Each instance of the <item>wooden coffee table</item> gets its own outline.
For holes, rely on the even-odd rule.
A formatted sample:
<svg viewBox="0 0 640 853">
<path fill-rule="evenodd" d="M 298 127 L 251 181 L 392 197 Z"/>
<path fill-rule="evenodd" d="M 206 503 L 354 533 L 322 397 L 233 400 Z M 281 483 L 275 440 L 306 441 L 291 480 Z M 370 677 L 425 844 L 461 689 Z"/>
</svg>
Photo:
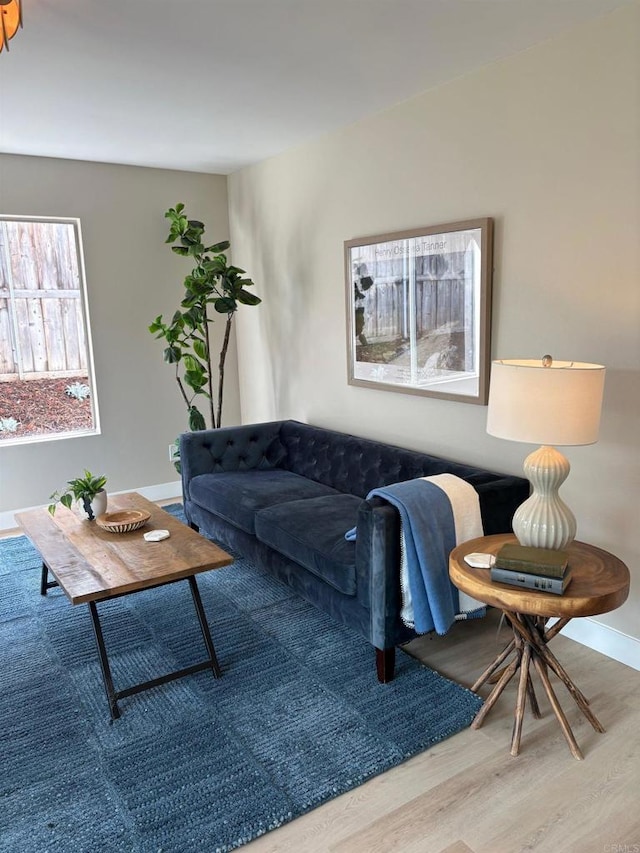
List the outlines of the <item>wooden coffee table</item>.
<svg viewBox="0 0 640 853">
<path fill-rule="evenodd" d="M 513 638 L 471 687 L 475 693 L 485 682 L 496 680 L 496 684 L 472 723 L 478 729 L 509 681 L 520 670 L 511 753 L 518 756 L 525 705 L 528 697 L 533 716 L 539 719 L 540 713 L 531 678 L 531 668 L 535 668 L 573 756 L 582 760 L 582 754 L 549 679 L 550 670 L 565 686 L 586 718 L 597 732 L 604 732 L 604 728 L 593 713 L 588 701 L 570 678 L 565 669 L 548 647 L 548 643 L 575 617 L 592 616 L 610 611 L 621 605 L 628 596 L 630 580 L 629 570 L 623 562 L 608 552 L 586 543 L 575 541 L 568 547 L 569 564 L 572 570 L 572 579 L 564 594 L 560 595 L 505 585 L 491 581 L 489 569 L 471 568 L 463 558 L 474 552 L 496 554 L 503 544 L 518 541 L 511 533 L 476 538 L 457 547 L 450 553 L 449 568 L 450 578 L 458 588 L 477 599 L 502 610 L 513 632 Z M 557 622 L 547 628 L 549 618 L 558 618 Z"/>
<path fill-rule="evenodd" d="M 220 568 L 233 562 L 233 557 L 136 492 L 109 497 L 109 511 L 137 509 L 149 511 L 151 517 L 144 527 L 132 532 L 120 534 L 105 531 L 96 524 L 60 506 L 52 517 L 45 507 L 16 514 L 16 520 L 43 558 L 40 594 L 46 595 L 49 588 L 59 585 L 73 605 L 88 603 L 97 645 L 106 694 L 112 719 L 120 717 L 117 700 L 209 668 L 217 679 L 221 673 L 196 580 L 197 573 Z M 96 603 L 175 582 L 181 580 L 188 581 L 208 656 L 204 661 L 118 691 L 114 687 Z M 142 535 L 151 529 L 167 529 L 171 536 L 159 542 L 147 542 Z M 49 580 L 49 572 L 55 580 Z"/>
</svg>

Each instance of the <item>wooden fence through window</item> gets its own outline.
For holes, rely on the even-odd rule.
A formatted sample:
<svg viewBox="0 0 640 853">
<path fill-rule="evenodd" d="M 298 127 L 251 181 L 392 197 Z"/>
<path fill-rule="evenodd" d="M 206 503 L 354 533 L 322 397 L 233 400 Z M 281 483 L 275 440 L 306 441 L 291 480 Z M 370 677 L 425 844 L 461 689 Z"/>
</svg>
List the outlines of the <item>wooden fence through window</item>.
<svg viewBox="0 0 640 853">
<path fill-rule="evenodd" d="M 36 379 L 88 375 L 87 350 L 75 225 L 69 222 L 14 220 L 0 220 L 0 379 Z"/>
</svg>

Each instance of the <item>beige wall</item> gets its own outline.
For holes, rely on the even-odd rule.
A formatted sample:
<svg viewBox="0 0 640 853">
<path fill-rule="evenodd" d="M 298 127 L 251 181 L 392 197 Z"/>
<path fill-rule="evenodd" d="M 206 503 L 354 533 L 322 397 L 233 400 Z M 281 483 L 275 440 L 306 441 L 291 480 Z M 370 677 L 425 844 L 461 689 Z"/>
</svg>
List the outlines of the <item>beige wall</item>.
<svg viewBox="0 0 640 853">
<path fill-rule="evenodd" d="M 566 449 L 573 468 L 562 494 L 578 516 L 579 537 L 617 553 L 632 568 L 632 596 L 624 608 L 596 620 L 640 640 L 640 398 L 639 123 L 640 7 L 634 6 L 430 92 L 347 129 L 233 175 L 229 182 L 231 232 L 236 262 L 251 270 L 264 302 L 259 311 L 243 314 L 238 329 L 242 414 L 244 422 L 291 417 L 518 474 L 530 447 L 488 437 L 484 407 L 348 386 L 346 376 L 343 241 L 353 237 L 490 215 L 496 220 L 492 357 L 537 357 L 548 351 L 556 358 L 600 362 L 608 366 L 600 442 L 593 446 Z"/>
<path fill-rule="evenodd" d="M 85 468 L 108 475 L 108 490 L 117 491 L 174 482 L 179 478 L 168 459 L 168 446 L 186 426 L 185 411 L 174 380 L 172 368 L 162 362 L 162 344 L 146 331 L 150 321 L 160 313 L 170 317 L 180 303 L 183 277 L 190 271 L 189 262 L 174 255 L 164 243 L 169 228 L 163 212 L 178 201 L 185 202 L 189 214 L 204 221 L 211 239 L 228 238 L 226 177 L 220 176 L 40 158 L 0 155 L 0 205 L 3 213 L 80 217 L 83 236 L 88 296 L 94 348 L 96 376 L 102 435 L 19 446 L 0 446 L 0 512 L 47 503 L 49 494 Z M 225 413 L 228 424 L 239 421 L 239 408 L 235 351 L 233 346 L 226 381 Z M 223 322 L 215 323 L 216 332 L 223 333 Z"/>
</svg>

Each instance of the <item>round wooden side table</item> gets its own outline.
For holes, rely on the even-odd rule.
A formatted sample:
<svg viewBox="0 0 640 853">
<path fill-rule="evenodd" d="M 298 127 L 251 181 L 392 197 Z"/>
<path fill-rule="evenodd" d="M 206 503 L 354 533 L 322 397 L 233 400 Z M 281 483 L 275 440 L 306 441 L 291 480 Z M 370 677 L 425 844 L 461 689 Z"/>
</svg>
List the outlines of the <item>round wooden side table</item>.
<svg viewBox="0 0 640 853">
<path fill-rule="evenodd" d="M 452 582 L 462 591 L 487 604 L 499 608 L 512 628 L 513 638 L 470 688 L 475 692 L 488 681 L 495 680 L 495 685 L 472 723 L 472 728 L 479 728 L 509 681 L 520 671 L 511 748 L 511 755 L 519 755 L 523 719 L 527 697 L 534 717 L 541 717 L 531 678 L 532 664 L 538 675 L 572 753 L 579 760 L 583 756 L 550 682 L 549 669 L 562 681 L 580 709 L 596 731 L 604 733 L 604 728 L 590 709 L 589 702 L 573 682 L 562 665 L 548 647 L 548 643 L 575 617 L 592 616 L 610 611 L 620 606 L 628 596 L 630 579 L 628 567 L 615 556 L 592 545 L 576 541 L 567 548 L 573 578 L 562 596 L 549 593 L 509 586 L 491 581 L 489 569 L 471 568 L 463 558 L 474 552 L 496 554 L 505 543 L 518 542 L 513 534 L 500 534 L 471 540 L 456 547 L 450 554 L 449 572 Z M 548 621 L 554 617 L 559 620 L 547 629 Z"/>
</svg>

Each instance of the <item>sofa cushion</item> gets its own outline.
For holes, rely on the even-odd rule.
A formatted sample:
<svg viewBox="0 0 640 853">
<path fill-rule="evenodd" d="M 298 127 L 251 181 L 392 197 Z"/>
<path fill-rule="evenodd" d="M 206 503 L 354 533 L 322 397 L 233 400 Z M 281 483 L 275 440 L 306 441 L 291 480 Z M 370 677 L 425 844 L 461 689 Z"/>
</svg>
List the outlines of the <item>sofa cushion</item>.
<svg viewBox="0 0 640 853">
<path fill-rule="evenodd" d="M 362 502 L 360 498 L 345 494 L 332 495 L 293 501 L 259 510 L 256 514 L 255 527 L 256 535 L 259 540 L 298 563 L 342 593 L 348 595 L 356 595 L 355 542 L 345 541 L 345 531 L 356 524 L 358 509 Z"/>
<path fill-rule="evenodd" d="M 307 498 L 339 494 L 335 489 L 282 469 L 269 469 L 265 470 L 233 471 L 196 475 L 189 484 L 190 498 L 197 504 L 250 534 L 255 534 L 254 516 L 257 511 L 275 504 Z"/>
</svg>

